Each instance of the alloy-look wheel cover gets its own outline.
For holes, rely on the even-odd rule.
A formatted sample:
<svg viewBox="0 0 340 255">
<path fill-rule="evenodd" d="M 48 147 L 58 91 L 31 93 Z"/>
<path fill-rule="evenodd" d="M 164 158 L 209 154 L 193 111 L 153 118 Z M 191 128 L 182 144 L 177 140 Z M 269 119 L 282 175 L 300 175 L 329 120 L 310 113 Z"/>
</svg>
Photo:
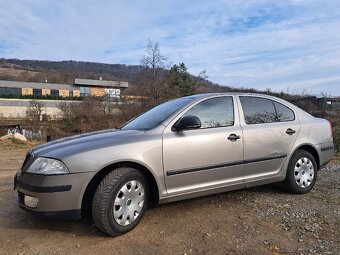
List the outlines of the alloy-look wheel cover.
<svg viewBox="0 0 340 255">
<path fill-rule="evenodd" d="M 309 158 L 305 157 L 302 157 L 296 162 L 294 170 L 294 174 L 295 182 L 302 188 L 306 188 L 313 182 L 314 176 L 314 167 L 312 162 Z"/>
<path fill-rule="evenodd" d="M 144 204 L 145 198 L 145 193 L 143 185 L 139 181 L 135 180 L 131 180 L 124 184 L 118 192 L 114 201 L 114 204 L 112 208 L 114 219 L 116 223 L 122 226 L 126 226 L 130 224 L 136 220 L 140 214 L 142 210 Z"/>
</svg>

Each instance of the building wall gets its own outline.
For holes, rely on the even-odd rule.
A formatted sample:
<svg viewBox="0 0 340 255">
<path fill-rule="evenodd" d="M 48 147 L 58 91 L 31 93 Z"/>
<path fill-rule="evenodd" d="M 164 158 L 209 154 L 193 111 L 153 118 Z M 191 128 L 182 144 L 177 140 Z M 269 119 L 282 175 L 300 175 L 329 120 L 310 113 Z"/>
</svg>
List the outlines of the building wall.
<svg viewBox="0 0 340 255">
<path fill-rule="evenodd" d="M 33 88 L 22 88 L 22 95 L 33 95 Z"/>
<path fill-rule="evenodd" d="M 65 97 L 69 97 L 69 90 L 59 90 L 59 96 Z"/>
<path fill-rule="evenodd" d="M 80 90 L 73 90 L 73 97 L 80 97 Z"/>
<path fill-rule="evenodd" d="M 90 90 L 90 95 L 93 96 L 104 96 L 105 94 L 105 88 L 101 88 L 91 87 Z"/>
<path fill-rule="evenodd" d="M 50 89 L 42 89 L 42 96 L 49 95 L 50 95 L 51 92 Z"/>
</svg>

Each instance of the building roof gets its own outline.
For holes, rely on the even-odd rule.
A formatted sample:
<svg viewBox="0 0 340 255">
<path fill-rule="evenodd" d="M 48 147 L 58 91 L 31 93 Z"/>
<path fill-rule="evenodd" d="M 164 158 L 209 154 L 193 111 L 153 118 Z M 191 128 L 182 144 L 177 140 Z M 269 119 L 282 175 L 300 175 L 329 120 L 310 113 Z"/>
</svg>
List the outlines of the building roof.
<svg viewBox="0 0 340 255">
<path fill-rule="evenodd" d="M 114 81 L 102 80 L 84 79 L 80 79 L 76 78 L 74 84 L 80 86 L 95 86 L 104 87 L 123 88 L 127 88 L 128 86 L 128 82 L 122 81 Z"/>
<path fill-rule="evenodd" d="M 62 89 L 73 90 L 79 90 L 79 86 L 66 84 L 43 83 L 29 82 L 9 81 L 4 80 L 0 80 L 0 87 L 15 88 L 26 88 L 45 89 L 54 89 L 58 90 Z"/>
<path fill-rule="evenodd" d="M 337 97 L 333 98 L 326 98 L 327 101 L 336 102 L 340 102 L 340 97 Z"/>
</svg>

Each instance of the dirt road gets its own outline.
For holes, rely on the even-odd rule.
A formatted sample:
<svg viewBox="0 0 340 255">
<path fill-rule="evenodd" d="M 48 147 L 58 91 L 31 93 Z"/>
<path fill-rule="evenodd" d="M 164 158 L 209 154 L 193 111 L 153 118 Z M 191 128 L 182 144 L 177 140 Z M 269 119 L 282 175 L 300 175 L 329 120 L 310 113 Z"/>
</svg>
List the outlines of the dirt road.
<svg viewBox="0 0 340 255">
<path fill-rule="evenodd" d="M 27 149 L 8 149 L 0 148 L 0 254 L 185 254 L 319 254 L 340 254 L 340 166 L 334 163 L 319 173 L 319 178 L 314 190 L 306 195 L 295 195 L 287 194 L 279 184 L 265 186 L 195 199 L 164 205 L 148 210 L 145 216 L 137 228 L 128 234 L 117 238 L 107 237 L 97 230 L 90 218 L 86 218 L 79 221 L 69 221 L 48 219 L 35 217 L 19 208 L 16 201 L 16 194 L 13 190 L 13 178 L 15 171 L 19 168 Z"/>
</svg>

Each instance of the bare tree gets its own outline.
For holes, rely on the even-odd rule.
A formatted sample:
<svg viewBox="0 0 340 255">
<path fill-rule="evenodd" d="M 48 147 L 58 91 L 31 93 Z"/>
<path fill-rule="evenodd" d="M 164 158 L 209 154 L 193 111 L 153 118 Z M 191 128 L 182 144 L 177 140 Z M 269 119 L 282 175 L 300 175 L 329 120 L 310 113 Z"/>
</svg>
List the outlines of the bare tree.
<svg viewBox="0 0 340 255">
<path fill-rule="evenodd" d="M 100 105 L 103 118 L 106 124 L 107 128 L 112 128 L 115 126 L 116 122 L 117 115 L 118 111 L 118 105 L 119 103 L 115 100 L 107 95 L 103 97 L 102 98 L 101 105 Z"/>
<path fill-rule="evenodd" d="M 166 62 L 167 58 L 161 53 L 160 48 L 158 43 L 154 43 L 151 41 L 149 41 L 146 47 L 146 55 L 141 58 L 141 64 L 144 68 L 137 76 L 135 80 L 136 87 L 134 93 L 140 96 L 146 108 L 153 106 L 162 102 L 166 100 L 169 93 L 169 89 L 166 82 L 166 76 L 168 69 Z"/>
<path fill-rule="evenodd" d="M 29 105 L 26 111 L 26 115 L 29 121 L 34 125 L 38 125 L 42 120 L 42 115 L 45 110 L 45 104 L 41 101 L 34 99 L 32 99 L 29 103 Z"/>
<path fill-rule="evenodd" d="M 167 57 L 161 54 L 159 45 L 156 41 L 156 44 L 149 40 L 147 45 L 146 48 L 146 55 L 142 57 L 141 64 L 143 66 L 149 68 L 152 70 L 152 75 L 154 83 L 160 70 L 166 68 L 166 65 Z"/>
</svg>

